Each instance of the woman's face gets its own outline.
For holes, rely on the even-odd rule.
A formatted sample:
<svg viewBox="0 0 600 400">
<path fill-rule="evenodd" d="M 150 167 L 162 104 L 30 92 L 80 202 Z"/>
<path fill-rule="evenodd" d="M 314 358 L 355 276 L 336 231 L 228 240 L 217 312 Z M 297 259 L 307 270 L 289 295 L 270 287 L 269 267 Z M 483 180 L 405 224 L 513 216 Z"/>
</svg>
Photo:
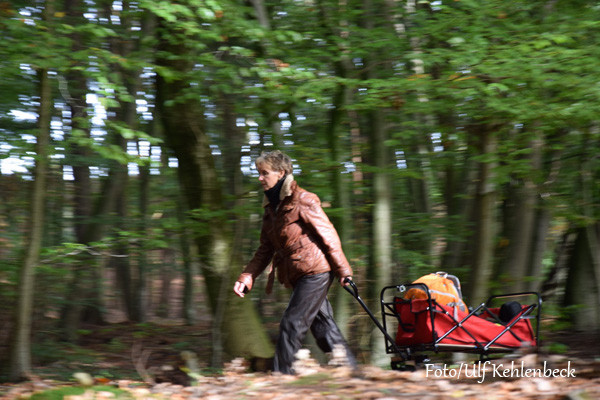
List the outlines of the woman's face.
<svg viewBox="0 0 600 400">
<path fill-rule="evenodd" d="M 266 163 L 263 163 L 259 165 L 258 164 L 257 169 L 259 173 L 259 181 L 265 191 L 270 189 L 285 175 L 285 171 L 281 170 L 282 171 L 275 171 L 271 169 L 271 166 Z"/>
</svg>

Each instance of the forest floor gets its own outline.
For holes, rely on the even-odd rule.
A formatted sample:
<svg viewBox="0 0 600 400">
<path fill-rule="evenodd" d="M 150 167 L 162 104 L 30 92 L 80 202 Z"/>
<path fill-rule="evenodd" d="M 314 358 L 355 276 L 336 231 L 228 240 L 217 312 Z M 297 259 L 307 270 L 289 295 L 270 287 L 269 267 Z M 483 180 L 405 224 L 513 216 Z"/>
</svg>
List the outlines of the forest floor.
<svg viewBox="0 0 600 400">
<path fill-rule="evenodd" d="M 406 398 L 435 399 L 577 399 L 600 399 L 600 336 L 590 333 L 558 332 L 548 336 L 541 353 L 514 355 L 484 363 L 475 358 L 437 362 L 410 372 L 378 368 L 364 364 L 354 371 L 338 366 L 323 365 L 310 358 L 299 363 L 296 376 L 287 376 L 266 372 L 250 372 L 250 366 L 241 359 L 231 360 L 221 371 L 208 368 L 212 345 L 209 331 L 179 325 L 135 324 L 123 323 L 91 328 L 83 332 L 83 340 L 75 347 L 48 342 L 43 351 L 37 349 L 36 364 L 30 380 L 17 384 L 0 384 L 0 398 L 8 400 L 27 398 L 81 400 L 104 399 L 205 399 L 209 400 L 232 399 L 335 399 L 386 400 Z M 521 375 L 538 373 L 557 375 L 544 377 L 525 377 Z M 195 349 L 195 356 L 185 358 L 189 349 Z"/>
</svg>

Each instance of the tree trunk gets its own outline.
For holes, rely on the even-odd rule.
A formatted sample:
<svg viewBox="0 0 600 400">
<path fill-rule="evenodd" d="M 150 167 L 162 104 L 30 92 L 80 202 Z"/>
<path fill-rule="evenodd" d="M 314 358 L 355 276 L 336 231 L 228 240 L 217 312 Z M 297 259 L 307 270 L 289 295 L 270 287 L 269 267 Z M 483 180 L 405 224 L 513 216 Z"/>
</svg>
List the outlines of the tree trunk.
<svg viewBox="0 0 600 400">
<path fill-rule="evenodd" d="M 344 86 L 340 85 L 337 90 L 334 100 L 334 107 L 330 113 L 330 120 L 327 126 L 327 135 L 329 144 L 331 160 L 335 167 L 332 168 L 331 177 L 334 189 L 334 198 L 332 207 L 341 210 L 339 217 L 332 217 L 332 222 L 338 232 L 344 250 L 348 259 L 352 261 L 351 247 L 351 240 L 353 232 L 351 204 L 350 199 L 350 184 L 348 181 L 349 176 L 342 171 L 342 163 L 346 158 L 343 149 L 342 143 L 340 143 L 341 120 L 343 113 L 343 108 L 346 101 L 348 89 Z M 335 313 L 337 322 L 343 334 L 347 337 L 348 333 L 347 329 L 351 314 L 349 305 L 351 300 L 349 296 L 336 294 L 341 292 L 336 285 L 334 301 Z M 353 269 L 356 269 L 357 265 L 353 265 Z M 341 76 L 345 75 L 342 71 Z"/>
<path fill-rule="evenodd" d="M 194 280 L 198 272 L 198 267 L 196 262 L 194 261 L 198 252 L 191 238 L 191 235 L 185 223 L 185 213 L 184 209 L 187 210 L 183 204 L 184 202 L 182 193 L 178 193 L 178 199 L 176 207 L 177 220 L 182 228 L 179 234 L 179 243 L 182 257 L 184 281 L 183 298 L 183 317 L 187 325 L 192 325 L 196 323 L 197 315 L 194 300 L 195 289 Z"/>
<path fill-rule="evenodd" d="M 600 325 L 600 308 L 598 305 L 598 297 L 600 290 L 597 286 L 596 283 L 592 251 L 598 252 L 599 247 L 597 241 L 592 248 L 589 241 L 594 238 L 589 236 L 590 229 L 595 231 L 599 227 L 597 226 L 590 228 L 584 227 L 576 229 L 577 235 L 568 263 L 568 273 L 565 290 L 564 303 L 564 307 L 575 306 L 570 316 L 576 330 L 590 330 Z"/>
<path fill-rule="evenodd" d="M 251 0 L 251 2 L 253 6 L 255 11 L 256 17 L 260 24 L 262 26 L 266 29 L 270 29 L 270 21 L 269 19 L 267 10 L 263 0 Z"/>
<path fill-rule="evenodd" d="M 31 329 L 33 309 L 35 275 L 35 268 L 39 261 L 39 255 L 42 244 L 44 221 L 44 204 L 46 189 L 46 177 L 48 166 L 48 149 L 50 141 L 50 127 L 52 104 L 52 94 L 47 70 L 43 69 L 38 71 L 40 100 L 37 143 L 36 144 L 35 179 L 31 196 L 29 223 L 25 255 L 20 274 L 18 301 L 14 316 L 16 321 L 11 342 L 11 353 L 9 365 L 9 380 L 14 381 L 25 378 L 31 371 Z M 47 0 L 44 12 L 44 20 L 53 11 L 52 0 Z"/>
<path fill-rule="evenodd" d="M 120 289 L 122 299 L 129 321 L 143 322 L 135 295 L 139 281 L 136 276 L 132 271 L 130 250 L 127 238 L 118 238 L 111 248 L 118 257 L 112 257 L 109 262 L 109 266 L 115 268 L 118 286 Z M 129 179 L 127 175 L 127 167 L 113 163 L 112 169 L 116 175 L 120 176 L 123 181 L 123 185 L 117 194 L 116 205 L 116 210 L 117 219 L 114 225 L 114 234 L 118 236 L 118 232 L 125 231 L 130 228 L 127 223 L 128 209 L 127 186 Z M 122 142 L 118 144 L 123 150 L 125 145 L 123 138 L 119 137 L 117 140 Z"/>
<path fill-rule="evenodd" d="M 600 131 L 600 127 L 595 123 L 586 134 L 584 142 L 585 154 L 581 168 L 581 178 L 583 213 L 587 221 L 586 230 L 587 245 L 590 258 L 591 279 L 594 284 L 592 290 L 595 288 L 595 299 L 588 304 L 595 312 L 596 327 L 600 326 L 600 228 L 600 222 L 598 222 L 597 204 L 600 201 L 598 189 L 598 181 L 600 177 L 598 158 L 597 154 L 594 150 L 594 144 L 598 142 L 598 138 Z"/>
<path fill-rule="evenodd" d="M 447 271 L 455 271 L 464 265 L 469 254 L 468 241 L 473 237 L 466 228 L 471 220 L 474 203 L 476 196 L 478 168 L 474 162 L 466 160 L 466 166 L 461 167 L 459 163 L 452 163 L 445 169 L 444 202 L 446 207 L 449 227 L 449 233 L 446 237 L 446 246 L 442 258 L 441 264 L 441 269 Z"/>
<path fill-rule="evenodd" d="M 493 178 L 494 170 L 496 166 L 495 161 L 481 161 L 479 165 L 479 170 L 473 220 L 477 222 L 474 237 L 474 254 L 472 259 L 468 300 L 472 305 L 487 299 L 489 292 L 489 280 L 493 272 L 494 260 L 494 241 L 496 233 L 497 203 L 496 187 Z M 478 137 L 478 153 L 482 155 L 495 154 L 497 147 L 497 139 L 492 132 L 491 128 L 486 125 L 476 125 L 474 134 Z"/>
<path fill-rule="evenodd" d="M 554 253 L 554 263 L 551 269 L 547 275 L 540 290 L 542 298 L 546 301 L 553 299 L 558 299 L 566 285 L 565 283 L 568 275 L 568 266 L 573 249 L 577 240 L 578 235 L 575 229 L 568 226 L 559 243 L 557 243 Z"/>
<path fill-rule="evenodd" d="M 373 112 L 371 127 L 371 144 L 373 148 L 374 160 L 377 170 L 373 175 L 373 208 L 372 215 L 373 221 L 372 242 L 373 262 L 368 268 L 368 277 L 372 284 L 369 297 L 374 310 L 378 304 L 376 300 L 380 289 L 390 284 L 392 261 L 392 197 L 390 177 L 386 169 L 389 168 L 388 162 L 387 149 L 385 145 L 385 134 L 381 112 Z M 386 354 L 379 332 L 375 331 L 371 344 L 372 351 L 371 360 L 374 365 L 382 366 L 389 363 L 389 358 Z"/>
<path fill-rule="evenodd" d="M 509 222 L 505 228 L 506 234 L 505 238 L 508 242 L 505 259 L 500 270 L 500 279 L 504 283 L 505 292 L 517 292 L 524 291 L 528 285 L 527 278 L 531 279 L 540 277 L 526 277 L 531 270 L 530 265 L 536 231 L 536 210 L 539 194 L 535 184 L 530 176 L 525 176 L 519 180 L 515 189 L 507 197 L 508 209 L 504 211 L 510 216 L 504 219 Z M 531 152 L 528 160 L 533 171 L 539 171 L 541 167 L 542 141 L 536 138 L 529 145 Z"/>
<path fill-rule="evenodd" d="M 548 248 L 549 239 L 548 235 L 551 221 L 551 216 L 549 211 L 542 206 L 538 206 L 538 209 L 536 213 L 534 227 L 535 230 L 531 247 L 532 249 L 529 261 L 529 274 L 527 275 L 537 278 L 529 281 L 525 290 L 532 291 L 540 291 L 544 279 L 543 274 L 543 261 L 545 253 Z"/>
<path fill-rule="evenodd" d="M 72 342 L 76 340 L 78 326 L 84 315 L 83 298 L 87 304 L 96 304 L 96 310 L 100 309 L 99 288 L 101 282 L 95 261 L 90 254 L 82 253 L 73 265 L 73 269 L 65 304 L 61 313 L 61 325 L 65 339 Z M 92 187 L 89 165 L 91 153 L 88 148 L 79 144 L 75 138 L 72 145 L 72 158 L 74 197 L 75 236 L 78 243 L 89 245 L 98 233 L 90 220 L 93 214 Z M 66 80 L 69 84 L 64 93 L 71 112 L 71 134 L 73 138 L 79 135 L 86 139 L 90 137 L 86 97 L 88 89 L 86 76 L 74 68 L 67 73 Z M 83 10 L 83 3 L 79 0 L 65 0 L 65 11 L 69 22 L 75 26 L 84 23 Z M 78 33 L 74 33 L 70 36 L 74 52 L 82 50 L 82 39 Z M 97 318 L 101 317 L 96 313 Z"/>
<path fill-rule="evenodd" d="M 174 152 L 179 162 L 178 175 L 188 210 L 206 210 L 208 217 L 203 222 L 208 231 L 203 234 L 197 233 L 194 239 L 201 256 L 201 266 L 206 286 L 210 307 L 216 320 L 218 336 L 223 338 L 223 346 L 232 354 L 245 356 L 270 357 L 274 351 L 253 305 L 251 301 L 235 298 L 232 288 L 234 279 L 239 273 L 241 267 L 231 262 L 232 245 L 225 235 L 226 224 L 216 216 L 211 216 L 214 211 L 221 210 L 223 206 L 220 185 L 208 139 L 204 126 L 203 107 L 193 99 L 180 100 L 176 97 L 188 86 L 185 79 L 174 79 L 167 83 L 162 77 L 157 76 L 157 107 L 163 121 L 166 143 Z M 183 75 L 190 70 L 191 65 L 171 59 L 158 59 L 159 65 L 172 69 Z M 185 55 L 187 50 L 184 44 L 167 43 L 166 37 L 161 37 L 161 48 L 179 56 Z M 218 325 L 219 315 L 226 315 L 221 326 Z M 162 31 L 166 33 L 168 26 L 164 25 Z"/>
<path fill-rule="evenodd" d="M 350 90 L 345 84 L 340 83 L 335 90 L 332 98 L 333 106 L 328 114 L 329 120 L 325 127 L 325 132 L 330 153 L 330 160 L 333 166 L 331 170 L 331 179 L 334 197 L 332 207 L 341 211 L 339 216 L 332 216 L 332 222 L 338 232 L 344 250 L 349 260 L 353 259 L 351 252 L 351 239 L 353 235 L 353 221 L 351 207 L 350 178 L 348 174 L 343 173 L 343 162 L 348 160 L 349 152 L 344 151 L 343 134 L 344 107 L 348 102 L 350 95 Z M 348 22 L 345 16 L 348 11 L 347 1 L 343 0 L 338 3 L 338 14 L 334 16 L 329 14 L 329 10 L 323 2 L 318 2 L 320 22 L 324 29 L 340 39 L 339 52 L 340 60 L 334 63 L 334 68 L 338 77 L 346 79 L 348 70 L 352 68 L 345 42 L 348 36 Z M 339 286 L 335 286 L 332 291 L 334 295 L 332 301 L 337 322 L 344 336 L 348 338 L 349 334 L 348 329 L 351 316 L 350 297 L 345 295 Z M 354 264 L 354 274 L 358 272 Z"/>
</svg>

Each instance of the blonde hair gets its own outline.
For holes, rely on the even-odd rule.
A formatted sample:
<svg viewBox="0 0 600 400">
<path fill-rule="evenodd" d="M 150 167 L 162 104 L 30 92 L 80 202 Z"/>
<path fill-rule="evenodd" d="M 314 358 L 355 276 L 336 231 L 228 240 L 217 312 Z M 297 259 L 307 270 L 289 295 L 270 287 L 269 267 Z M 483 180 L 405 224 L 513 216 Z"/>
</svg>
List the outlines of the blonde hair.
<svg viewBox="0 0 600 400">
<path fill-rule="evenodd" d="M 278 150 L 276 150 L 269 152 L 264 152 L 256 159 L 255 163 L 258 168 L 262 164 L 266 164 L 274 171 L 283 171 L 287 174 L 292 174 L 293 170 L 293 165 L 290 157 L 284 153 Z"/>
</svg>

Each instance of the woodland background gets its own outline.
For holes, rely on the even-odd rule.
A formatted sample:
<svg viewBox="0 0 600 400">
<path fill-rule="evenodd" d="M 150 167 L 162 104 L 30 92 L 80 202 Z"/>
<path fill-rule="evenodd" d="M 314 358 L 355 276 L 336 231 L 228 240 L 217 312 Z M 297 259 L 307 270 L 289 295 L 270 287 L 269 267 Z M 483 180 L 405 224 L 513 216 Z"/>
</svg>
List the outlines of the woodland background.
<svg viewBox="0 0 600 400">
<path fill-rule="evenodd" d="M 318 194 L 339 232 L 362 294 L 376 311 L 378 291 L 386 285 L 408 282 L 426 273 L 443 270 L 459 276 L 467 303 L 474 305 L 494 293 L 530 290 L 542 292 L 547 327 L 577 331 L 596 331 L 600 325 L 600 127 L 597 114 L 600 101 L 600 3 L 578 0 L 519 1 L 269 0 L 93 1 L 70 0 L 20 1 L 0 1 L 0 196 L 0 362 L 4 379 L 22 379 L 55 343 L 77 344 L 112 323 L 127 321 L 138 324 L 160 321 L 210 329 L 210 365 L 217 367 L 234 357 L 265 358 L 272 356 L 277 321 L 288 294 L 283 288 L 267 298 L 260 285 L 244 300 L 233 297 L 233 282 L 257 246 L 261 215 L 261 195 L 253 162 L 262 150 L 280 149 L 293 156 L 299 185 Z M 379 365 L 387 362 L 381 339 L 350 297 L 337 288 L 332 291 L 337 319 L 362 361 Z"/>
</svg>

